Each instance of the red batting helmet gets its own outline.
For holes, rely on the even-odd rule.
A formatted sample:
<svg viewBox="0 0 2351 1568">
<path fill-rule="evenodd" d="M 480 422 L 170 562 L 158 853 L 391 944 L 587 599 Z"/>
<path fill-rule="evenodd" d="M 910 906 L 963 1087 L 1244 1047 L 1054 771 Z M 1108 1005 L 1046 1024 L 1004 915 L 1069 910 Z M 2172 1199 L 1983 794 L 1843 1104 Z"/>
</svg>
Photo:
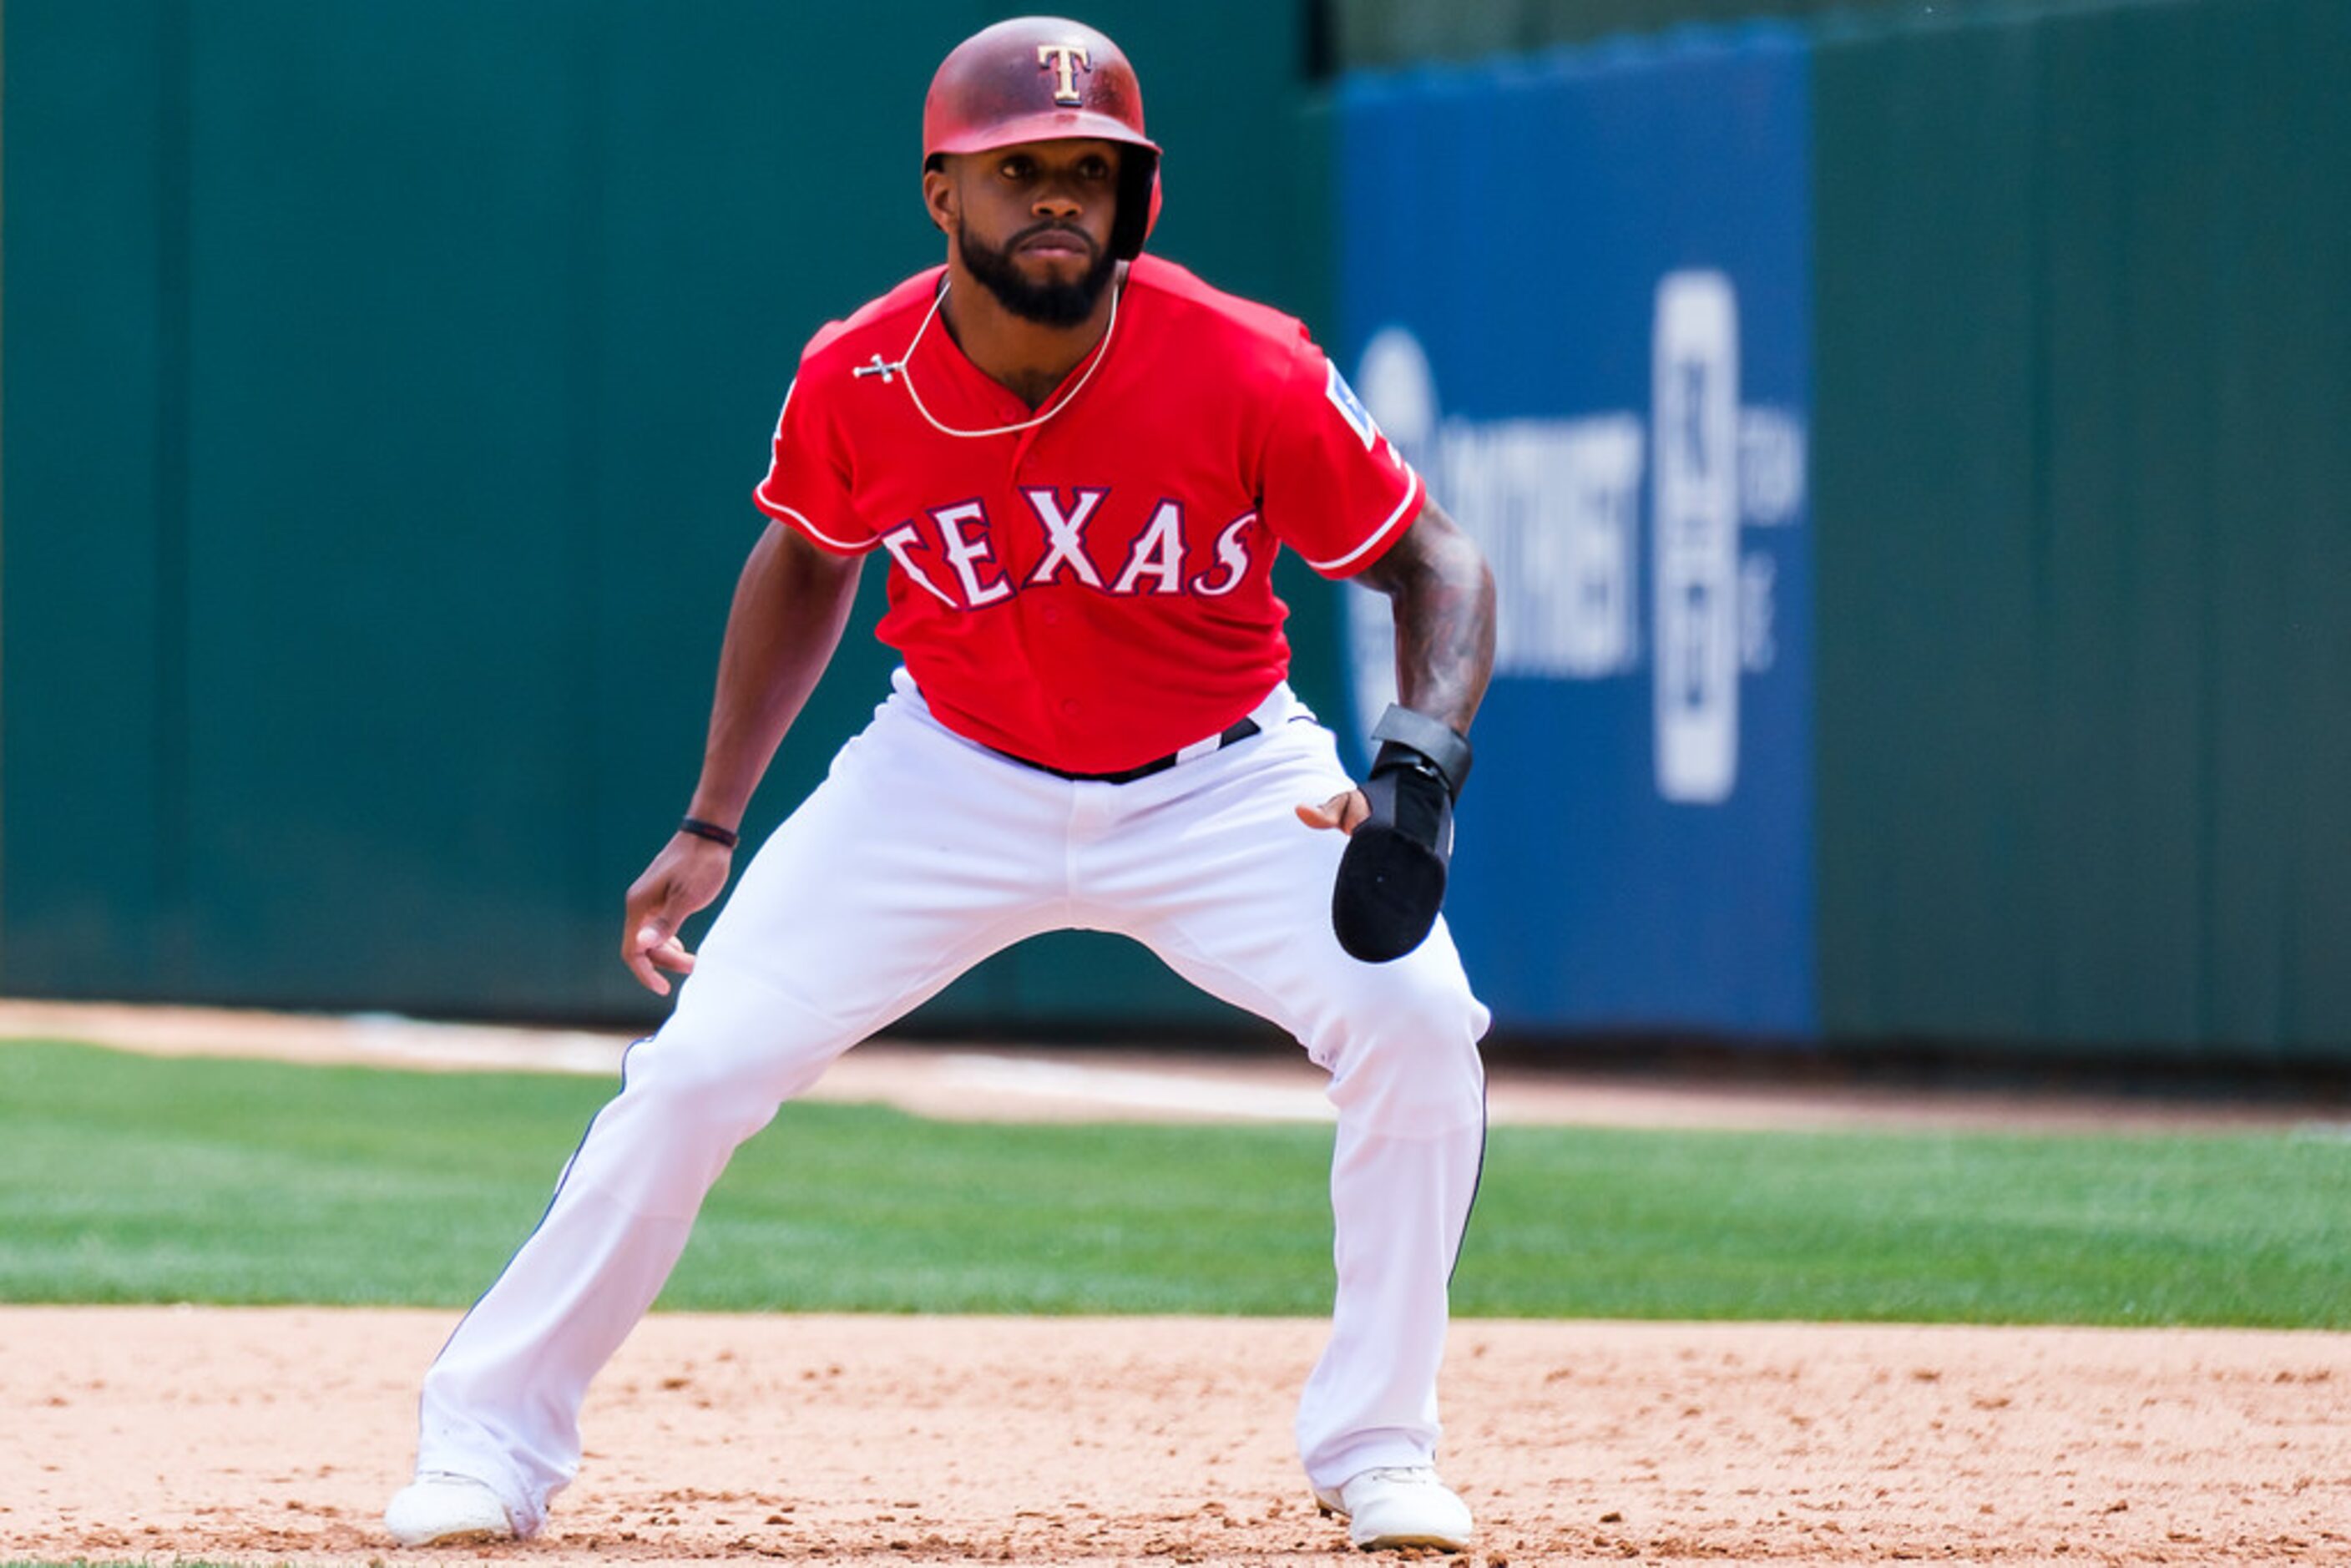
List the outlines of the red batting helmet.
<svg viewBox="0 0 2351 1568">
<path fill-rule="evenodd" d="M 1119 47 L 1104 35 L 1078 22 L 1036 16 L 1006 20 L 976 34 L 951 51 L 934 76 L 924 108 L 925 166 L 942 154 L 977 152 L 1028 141 L 1075 138 L 1108 140 L 1122 144 L 1121 181 L 1110 248 L 1122 260 L 1137 256 L 1158 213 L 1160 148 L 1144 135 L 1142 97 L 1134 71 Z"/>
</svg>

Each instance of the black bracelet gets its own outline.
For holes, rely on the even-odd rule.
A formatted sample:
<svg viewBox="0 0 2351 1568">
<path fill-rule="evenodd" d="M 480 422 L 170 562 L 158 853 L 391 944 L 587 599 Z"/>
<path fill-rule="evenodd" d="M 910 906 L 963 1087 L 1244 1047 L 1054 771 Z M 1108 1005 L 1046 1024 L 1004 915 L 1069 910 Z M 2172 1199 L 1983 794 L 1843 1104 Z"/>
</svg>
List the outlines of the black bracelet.
<svg viewBox="0 0 2351 1568">
<path fill-rule="evenodd" d="M 680 831 L 717 843 L 730 850 L 739 844 L 739 833 L 714 823 L 687 815 L 680 823 Z"/>
</svg>

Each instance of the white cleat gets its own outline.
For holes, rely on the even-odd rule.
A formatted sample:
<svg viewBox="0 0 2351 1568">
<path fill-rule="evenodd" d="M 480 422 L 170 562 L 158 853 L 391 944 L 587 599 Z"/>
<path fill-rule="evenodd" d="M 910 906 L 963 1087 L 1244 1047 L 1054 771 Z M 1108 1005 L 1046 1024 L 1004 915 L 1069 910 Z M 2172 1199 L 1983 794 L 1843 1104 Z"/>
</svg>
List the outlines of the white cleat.
<svg viewBox="0 0 2351 1568">
<path fill-rule="evenodd" d="M 383 1525 L 401 1547 L 418 1547 L 453 1542 L 512 1540 L 517 1534 L 502 1501 L 489 1486 L 473 1478 L 441 1472 L 424 1473 L 395 1495 L 385 1511 Z"/>
<path fill-rule="evenodd" d="M 1380 1468 L 1361 1472 L 1335 1490 L 1313 1487 L 1314 1499 L 1323 1513 L 1346 1518 L 1351 1544 L 1366 1551 L 1414 1547 L 1460 1552 L 1468 1547 L 1473 1534 L 1472 1515 L 1460 1498 L 1444 1484 L 1431 1467 Z"/>
</svg>

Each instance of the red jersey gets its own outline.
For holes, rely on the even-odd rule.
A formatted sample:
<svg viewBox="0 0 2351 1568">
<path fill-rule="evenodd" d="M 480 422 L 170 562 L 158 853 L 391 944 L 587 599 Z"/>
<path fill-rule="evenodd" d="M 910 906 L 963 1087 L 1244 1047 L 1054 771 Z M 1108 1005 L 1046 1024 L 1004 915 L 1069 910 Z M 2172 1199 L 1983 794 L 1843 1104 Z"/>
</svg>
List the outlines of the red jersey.
<svg viewBox="0 0 2351 1568">
<path fill-rule="evenodd" d="M 780 414 L 758 507 L 838 554 L 884 549 L 893 559 L 880 639 L 898 651 L 934 714 L 955 733 L 1008 754 L 1073 772 L 1109 772 L 1138 765 L 1217 733 L 1252 710 L 1289 669 L 1284 606 L 1270 586 L 1273 557 L 1286 544 L 1325 577 L 1344 578 L 1376 561 L 1418 515 L 1423 486 L 1297 319 L 1213 289 L 1179 267 L 1146 256 L 1132 264 L 1104 340 L 1036 410 L 967 361 L 936 316 L 944 267 L 923 272 L 810 340 Z"/>
</svg>

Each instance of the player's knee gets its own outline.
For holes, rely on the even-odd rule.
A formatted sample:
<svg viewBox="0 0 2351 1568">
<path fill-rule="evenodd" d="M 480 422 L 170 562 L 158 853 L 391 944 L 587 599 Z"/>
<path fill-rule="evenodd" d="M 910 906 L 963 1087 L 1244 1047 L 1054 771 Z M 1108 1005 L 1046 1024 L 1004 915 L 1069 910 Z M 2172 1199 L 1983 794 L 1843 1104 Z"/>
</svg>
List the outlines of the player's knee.
<svg viewBox="0 0 2351 1568">
<path fill-rule="evenodd" d="M 1384 1131 L 1432 1133 L 1478 1122 L 1483 1117 L 1484 1075 L 1477 1047 L 1489 1017 L 1455 971 L 1386 988 L 1356 1011 L 1332 1060 L 1332 1102 L 1346 1115 Z"/>
<path fill-rule="evenodd" d="M 768 1095 L 752 1062 L 739 1049 L 726 1050 L 666 1031 L 632 1050 L 626 1069 L 625 1093 L 640 1100 L 665 1122 L 699 1137 L 726 1141 L 728 1146 L 750 1135 L 771 1120 L 779 1099 Z"/>
<path fill-rule="evenodd" d="M 841 1049 L 831 1027 L 766 995 L 744 994 L 741 987 L 718 995 L 705 986 L 698 997 L 691 990 L 662 1030 L 631 1052 L 626 1075 L 628 1091 L 657 1103 L 661 1113 L 715 1139 L 739 1142 L 768 1124 L 780 1103 L 810 1085 Z"/>
<path fill-rule="evenodd" d="M 628 1091 L 660 1103 L 664 1113 L 739 1141 L 766 1124 L 780 1103 L 808 1088 L 848 1043 L 837 1024 L 800 1009 L 768 988 L 700 973 L 686 986 L 677 1009 L 656 1035 L 631 1051 L 626 1071 Z"/>
</svg>

